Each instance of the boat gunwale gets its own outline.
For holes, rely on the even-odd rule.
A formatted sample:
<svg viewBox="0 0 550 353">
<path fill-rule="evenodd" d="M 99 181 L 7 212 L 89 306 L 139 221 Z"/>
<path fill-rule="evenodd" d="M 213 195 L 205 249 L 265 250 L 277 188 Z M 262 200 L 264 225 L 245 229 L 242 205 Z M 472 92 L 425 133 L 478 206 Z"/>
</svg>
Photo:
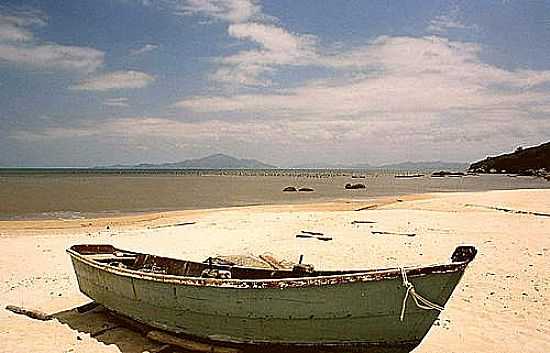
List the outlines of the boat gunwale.
<svg viewBox="0 0 550 353">
<path fill-rule="evenodd" d="M 93 260 L 78 252 L 72 247 L 66 250 L 71 257 L 85 264 L 109 273 L 133 279 L 149 280 L 154 282 L 201 287 L 234 288 L 238 289 L 263 288 L 288 288 L 329 286 L 361 282 L 367 282 L 398 278 L 402 278 L 401 268 L 374 269 L 353 273 L 306 277 L 273 278 L 255 279 L 220 279 L 151 273 L 125 268 L 114 267 Z M 432 274 L 453 273 L 463 271 L 472 259 L 467 259 L 462 261 L 453 261 L 443 264 L 435 264 L 424 266 L 401 267 L 406 271 L 409 278 L 421 277 Z M 113 247 L 114 251 L 130 252 Z"/>
</svg>

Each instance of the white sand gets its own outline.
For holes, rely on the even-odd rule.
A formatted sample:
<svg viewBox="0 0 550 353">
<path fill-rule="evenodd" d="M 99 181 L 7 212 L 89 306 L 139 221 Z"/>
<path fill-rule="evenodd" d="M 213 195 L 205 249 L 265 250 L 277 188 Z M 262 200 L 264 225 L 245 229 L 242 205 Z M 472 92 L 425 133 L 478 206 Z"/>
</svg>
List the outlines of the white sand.
<svg viewBox="0 0 550 353">
<path fill-rule="evenodd" d="M 302 253 L 306 261 L 321 269 L 386 267 L 399 265 L 428 264 L 446 261 L 456 246 L 463 243 L 476 245 L 479 252 L 437 322 L 415 353 L 453 352 L 550 352 L 550 217 L 503 212 L 488 207 L 550 213 L 550 190 L 517 190 L 474 193 L 439 194 L 404 197 L 402 203 L 386 198 L 376 202 L 382 206 L 374 210 L 353 211 L 370 203 L 341 201 L 328 204 L 250 207 L 214 210 L 186 211 L 112 219 L 64 221 L 0 222 L 0 305 L 15 304 L 54 313 L 58 319 L 47 322 L 37 321 L 0 309 L 0 352 L 142 352 L 157 345 L 124 328 L 114 329 L 93 339 L 89 333 L 113 324 L 101 313 L 79 315 L 64 311 L 89 301 L 78 290 L 66 248 L 76 243 L 110 243 L 118 247 L 161 255 L 202 261 L 212 255 L 271 253 L 278 257 L 296 261 Z M 334 237 L 332 241 L 294 238 L 302 230 L 318 231 Z M 371 235 L 370 230 L 416 233 L 415 237 L 395 235 Z M 161 224 L 172 224 L 184 221 L 197 221 L 194 225 L 153 229 L 147 228 Z M 352 225 L 353 220 L 369 220 L 377 223 Z"/>
</svg>

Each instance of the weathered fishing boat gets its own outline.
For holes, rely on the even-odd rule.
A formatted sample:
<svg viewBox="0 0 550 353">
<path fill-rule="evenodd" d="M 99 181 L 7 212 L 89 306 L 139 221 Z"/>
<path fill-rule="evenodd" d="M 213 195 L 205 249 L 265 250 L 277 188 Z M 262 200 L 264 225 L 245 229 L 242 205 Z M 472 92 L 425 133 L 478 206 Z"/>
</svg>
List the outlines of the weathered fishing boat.
<svg viewBox="0 0 550 353">
<path fill-rule="evenodd" d="M 477 251 L 473 246 L 457 246 L 449 263 L 429 266 L 370 270 L 316 271 L 309 265 L 297 265 L 290 269 L 271 269 L 246 267 L 208 261 L 204 263 L 180 260 L 117 249 L 110 245 L 76 245 L 67 250 L 71 257 L 81 291 L 110 310 L 150 326 L 200 340 L 205 340 L 227 346 L 237 346 L 245 351 L 315 351 L 408 352 L 418 345 L 430 328 L 455 288 L 469 262 L 473 260 Z"/>
</svg>

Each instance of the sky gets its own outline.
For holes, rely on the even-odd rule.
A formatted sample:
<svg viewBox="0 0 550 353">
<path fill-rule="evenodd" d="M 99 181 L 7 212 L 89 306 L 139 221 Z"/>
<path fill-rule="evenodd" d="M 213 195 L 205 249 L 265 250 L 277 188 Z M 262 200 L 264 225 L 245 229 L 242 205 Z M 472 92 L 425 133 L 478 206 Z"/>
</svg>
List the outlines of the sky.
<svg viewBox="0 0 550 353">
<path fill-rule="evenodd" d="M 380 164 L 407 161 L 447 161 L 468 162 L 550 140 L 550 1 L 438 1 L 202 0 L 37 0 L 15 1 L 0 1 L 0 167 L 82 167 L 99 165 L 174 162 L 221 152 L 285 167 L 308 163 L 361 163 Z"/>
</svg>

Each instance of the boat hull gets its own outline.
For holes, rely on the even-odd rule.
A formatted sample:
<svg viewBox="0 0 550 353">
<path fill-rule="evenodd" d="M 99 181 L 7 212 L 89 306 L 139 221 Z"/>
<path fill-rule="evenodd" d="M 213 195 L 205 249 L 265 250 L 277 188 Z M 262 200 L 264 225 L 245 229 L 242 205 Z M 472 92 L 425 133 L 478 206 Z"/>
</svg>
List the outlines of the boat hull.
<svg viewBox="0 0 550 353">
<path fill-rule="evenodd" d="M 323 280 L 307 279 L 297 284 L 284 281 L 273 282 L 273 286 L 239 286 L 221 281 L 206 281 L 179 280 L 173 276 L 155 276 L 131 273 L 95 263 L 75 253 L 70 253 L 81 291 L 110 310 L 156 328 L 201 339 L 230 344 L 238 344 L 251 348 L 267 347 L 288 350 L 287 348 L 361 351 L 374 352 L 408 352 L 418 345 L 440 313 L 436 310 L 426 310 L 418 308 L 410 296 L 407 301 L 403 321 L 400 317 L 406 292 L 402 277 L 393 275 L 369 276 L 353 280 Z M 465 262 L 449 268 L 439 268 L 435 271 L 410 275 L 408 279 L 422 296 L 439 305 L 446 303 L 460 279 L 466 266 Z"/>
</svg>

